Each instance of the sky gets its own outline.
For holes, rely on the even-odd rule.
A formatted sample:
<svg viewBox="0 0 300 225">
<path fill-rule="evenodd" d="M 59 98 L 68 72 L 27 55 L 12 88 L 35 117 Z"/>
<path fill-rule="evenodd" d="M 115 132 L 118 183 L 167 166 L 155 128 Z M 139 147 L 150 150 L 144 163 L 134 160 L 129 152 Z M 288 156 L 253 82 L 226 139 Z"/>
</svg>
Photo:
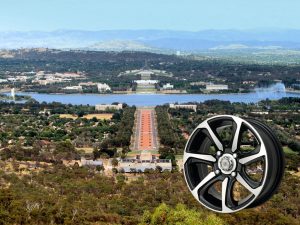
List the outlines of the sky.
<svg viewBox="0 0 300 225">
<path fill-rule="evenodd" d="M 300 0 L 0 0 L 0 31 L 31 31 L 35 30 L 46 31 L 50 31 L 64 29 L 89 30 L 144 29 L 159 29 L 196 31 L 210 29 L 252 29 L 269 28 L 300 29 Z"/>
</svg>

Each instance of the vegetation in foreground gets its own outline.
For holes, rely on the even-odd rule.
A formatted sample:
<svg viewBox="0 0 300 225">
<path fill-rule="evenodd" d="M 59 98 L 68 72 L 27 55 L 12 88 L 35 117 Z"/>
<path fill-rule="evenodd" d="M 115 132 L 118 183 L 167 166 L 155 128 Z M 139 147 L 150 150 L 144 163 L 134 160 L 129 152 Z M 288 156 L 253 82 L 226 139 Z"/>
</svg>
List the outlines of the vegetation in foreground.
<svg viewBox="0 0 300 225">
<path fill-rule="evenodd" d="M 6 173 L 0 172 L 1 187 L 0 192 L 0 224 L 139 224 L 217 224 L 299 224 L 300 207 L 300 179 L 290 174 L 286 174 L 278 194 L 274 195 L 272 199 L 263 205 L 257 208 L 244 210 L 234 214 L 225 215 L 213 213 L 203 208 L 192 196 L 187 189 L 182 174 L 177 172 L 173 173 L 164 173 L 154 172 L 138 176 L 134 180 L 129 182 L 124 175 L 120 174 L 113 177 L 106 177 L 95 171 L 84 168 L 66 168 L 62 166 L 56 166 L 41 172 L 21 176 L 18 172 Z"/>
<path fill-rule="evenodd" d="M 268 123 L 276 130 L 282 143 L 285 147 L 287 161 L 286 173 L 279 191 L 268 202 L 256 208 L 244 210 L 231 215 L 216 214 L 203 208 L 193 197 L 187 189 L 182 173 L 176 171 L 172 173 L 168 172 L 150 171 L 144 174 L 135 174 L 127 175 L 121 174 L 103 175 L 103 171 L 95 168 L 66 167 L 60 163 L 62 159 L 76 158 L 79 152 L 73 147 L 75 143 L 73 139 L 62 141 L 63 136 L 57 136 L 54 146 L 42 150 L 37 146 L 29 151 L 34 155 L 23 155 L 19 153 L 28 153 L 28 146 L 27 141 L 38 141 L 41 133 L 38 129 L 43 129 L 43 123 L 50 119 L 52 126 L 63 128 L 67 121 L 74 128 L 67 134 L 70 138 L 79 127 L 83 131 L 93 123 L 92 127 L 99 129 L 106 127 L 109 131 L 113 125 L 111 136 L 115 142 L 107 143 L 105 138 L 101 140 L 101 145 L 93 151 L 96 157 L 112 152 L 114 157 L 114 148 L 121 148 L 124 154 L 128 149 L 128 141 L 133 123 L 134 107 L 126 107 L 123 112 L 115 112 L 113 117 L 114 125 L 107 121 L 88 120 L 79 116 L 76 120 L 61 118 L 54 114 L 65 113 L 82 115 L 83 108 L 90 113 L 92 109 L 81 106 L 41 104 L 34 102 L 17 105 L 3 102 L 0 115 L 4 117 L 1 127 L 1 142 L 5 149 L 1 151 L 0 170 L 0 224 L 150 224 L 244 224 L 248 225 L 261 224 L 299 224 L 300 210 L 300 199 L 299 158 L 298 143 L 296 139 L 299 134 L 297 126 L 299 122 L 299 99 L 288 98 L 277 101 L 264 101 L 256 105 L 252 105 L 215 101 L 208 101 L 198 105 L 198 111 L 194 113 L 186 110 L 168 110 L 165 105 L 157 108 L 157 116 L 162 118 L 163 124 L 173 130 L 172 142 L 166 141 L 160 150 L 164 157 L 172 157 L 179 153 L 180 147 L 172 148 L 175 143 L 181 143 L 183 132 L 189 133 L 197 123 L 215 112 L 222 113 L 237 113 L 243 116 L 254 116 Z M 19 160 L 27 160 L 35 162 L 39 167 L 26 170 L 19 167 Z M 47 160 L 34 156 L 45 152 L 55 157 L 55 162 L 51 164 L 41 164 Z M 32 131 L 36 132 L 31 135 L 21 132 L 23 123 Z M 43 115 L 38 114 L 46 108 L 52 113 Z M 124 139 L 124 146 L 114 146 L 113 143 L 118 143 Z M 92 138 L 90 130 L 86 130 L 85 134 L 87 138 Z M 255 114 L 256 111 L 267 112 L 269 114 Z M 170 130 L 161 128 L 162 134 Z M 9 144 L 11 138 L 15 143 Z M 49 141 L 54 140 L 52 136 Z"/>
</svg>

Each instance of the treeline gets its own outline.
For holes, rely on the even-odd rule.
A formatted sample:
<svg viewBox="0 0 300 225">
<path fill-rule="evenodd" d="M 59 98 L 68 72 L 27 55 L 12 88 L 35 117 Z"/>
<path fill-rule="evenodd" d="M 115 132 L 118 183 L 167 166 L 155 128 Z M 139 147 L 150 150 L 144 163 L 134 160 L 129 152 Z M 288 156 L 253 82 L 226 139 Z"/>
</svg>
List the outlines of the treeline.
<svg viewBox="0 0 300 225">
<path fill-rule="evenodd" d="M 96 113 L 95 106 L 87 105 L 80 105 L 64 104 L 57 102 L 48 103 L 44 102 L 39 103 L 39 102 L 33 99 L 30 99 L 24 103 L 20 103 L 8 102 L 0 101 L 0 113 L 7 114 L 22 114 L 37 115 L 41 113 L 45 110 L 45 113 L 50 114 L 71 114 L 75 115 L 82 116 L 87 114 Z M 115 112 L 117 110 L 108 110 L 104 112 L 103 113 Z"/>
<path fill-rule="evenodd" d="M 117 148 L 122 148 L 122 152 L 123 156 L 128 152 L 131 150 L 129 148 L 131 140 L 131 137 L 133 133 L 133 129 L 135 116 L 136 107 L 135 106 L 131 106 L 131 107 L 128 106 L 113 115 L 118 118 L 119 118 L 119 122 L 116 123 L 113 127 L 113 128 L 115 132 L 110 134 L 110 136 L 101 142 L 99 146 L 95 148 L 93 154 L 94 154 L 94 158 L 97 158 L 101 156 L 108 157 L 118 156 L 117 153 Z"/>
<path fill-rule="evenodd" d="M 117 147 L 129 146 L 130 145 L 131 137 L 133 133 L 133 128 L 134 124 L 136 107 L 134 106 L 130 107 L 126 107 L 123 112 L 121 121 L 120 122 L 118 125 L 117 130 L 118 130 L 114 139 L 115 145 Z"/>
<path fill-rule="evenodd" d="M 185 141 L 183 138 L 181 130 L 170 120 L 168 113 L 168 107 L 166 106 L 156 106 L 155 110 L 156 112 L 158 133 L 161 146 L 159 150 L 162 158 L 174 158 L 175 153 L 176 154 L 182 154 L 184 149 Z"/>
</svg>

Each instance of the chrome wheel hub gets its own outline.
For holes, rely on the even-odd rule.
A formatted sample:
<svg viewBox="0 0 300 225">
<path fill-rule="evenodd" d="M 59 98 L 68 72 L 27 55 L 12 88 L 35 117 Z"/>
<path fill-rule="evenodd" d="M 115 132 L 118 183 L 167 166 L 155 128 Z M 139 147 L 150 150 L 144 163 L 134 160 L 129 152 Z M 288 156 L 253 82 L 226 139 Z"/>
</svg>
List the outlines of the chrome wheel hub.
<svg viewBox="0 0 300 225">
<path fill-rule="evenodd" d="M 222 173 L 227 174 L 231 174 L 231 172 L 233 172 L 236 168 L 236 161 L 232 155 L 230 154 L 225 154 L 221 156 L 218 160 L 218 166 Z"/>
</svg>

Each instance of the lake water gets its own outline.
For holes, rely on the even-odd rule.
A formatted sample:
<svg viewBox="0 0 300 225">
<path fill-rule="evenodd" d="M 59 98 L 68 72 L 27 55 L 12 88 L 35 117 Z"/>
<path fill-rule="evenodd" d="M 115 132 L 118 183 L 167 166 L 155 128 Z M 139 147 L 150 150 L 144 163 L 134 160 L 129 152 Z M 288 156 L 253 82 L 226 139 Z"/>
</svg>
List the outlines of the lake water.
<svg viewBox="0 0 300 225">
<path fill-rule="evenodd" d="M 300 93 L 288 93 L 284 92 L 264 91 L 257 91 L 257 92 L 241 94 L 111 94 L 107 95 L 95 94 L 44 94 L 34 93 L 18 92 L 17 95 L 28 95 L 40 102 L 60 102 L 65 104 L 86 105 L 106 104 L 110 104 L 114 102 L 127 103 L 128 105 L 145 106 L 150 106 L 161 105 L 167 103 L 172 103 L 201 102 L 214 99 L 223 100 L 234 102 L 255 103 L 268 98 L 272 100 L 279 99 L 283 97 L 300 97 Z"/>
</svg>

